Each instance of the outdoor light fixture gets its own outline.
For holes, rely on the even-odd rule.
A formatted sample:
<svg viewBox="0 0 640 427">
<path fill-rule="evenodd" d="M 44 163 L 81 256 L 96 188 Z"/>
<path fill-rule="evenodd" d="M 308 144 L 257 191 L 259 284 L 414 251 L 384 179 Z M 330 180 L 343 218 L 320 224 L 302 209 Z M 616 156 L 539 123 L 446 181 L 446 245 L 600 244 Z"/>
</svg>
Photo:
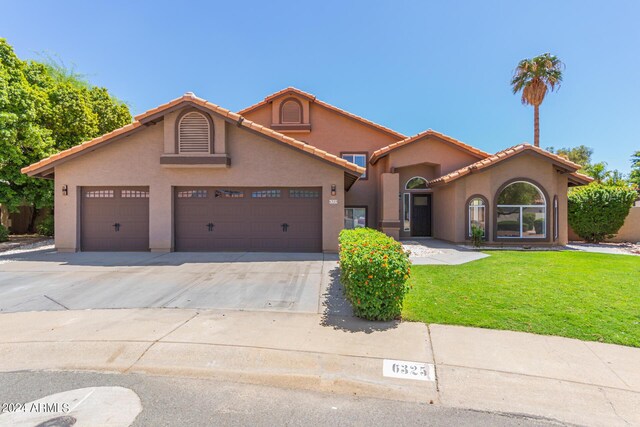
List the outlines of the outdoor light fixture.
<svg viewBox="0 0 640 427">
<path fill-rule="evenodd" d="M 331 194 L 332 196 L 336 196 L 336 186 L 337 185 L 333 184 L 331 186 Z"/>
<path fill-rule="evenodd" d="M 62 194 L 65 196 L 69 195 L 68 194 L 68 187 L 67 185 L 63 185 L 62 188 Z"/>
</svg>

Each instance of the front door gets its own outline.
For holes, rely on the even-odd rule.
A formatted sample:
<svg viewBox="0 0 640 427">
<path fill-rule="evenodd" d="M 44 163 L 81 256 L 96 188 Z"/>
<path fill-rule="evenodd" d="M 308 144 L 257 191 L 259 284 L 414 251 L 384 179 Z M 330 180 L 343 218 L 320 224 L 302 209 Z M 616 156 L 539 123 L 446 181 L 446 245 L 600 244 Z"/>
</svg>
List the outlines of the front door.
<svg viewBox="0 0 640 427">
<path fill-rule="evenodd" d="M 415 194 L 414 193 L 412 203 L 411 232 L 412 236 L 421 237 L 431 236 L 431 194 Z"/>
</svg>

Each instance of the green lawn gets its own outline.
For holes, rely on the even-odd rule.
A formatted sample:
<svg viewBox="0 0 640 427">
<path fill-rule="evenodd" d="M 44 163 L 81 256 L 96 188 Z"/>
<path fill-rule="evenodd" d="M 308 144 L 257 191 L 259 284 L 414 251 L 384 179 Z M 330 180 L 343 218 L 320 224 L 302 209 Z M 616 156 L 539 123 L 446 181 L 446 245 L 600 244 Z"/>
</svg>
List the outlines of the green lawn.
<svg viewBox="0 0 640 427">
<path fill-rule="evenodd" d="M 413 288 L 405 298 L 403 318 L 407 320 L 529 332 L 540 334 L 554 335 L 640 347 L 640 257 L 563 251 L 528 252 L 508 251 L 490 251 L 488 258 L 457 266 L 413 266 L 411 280 Z"/>
</svg>

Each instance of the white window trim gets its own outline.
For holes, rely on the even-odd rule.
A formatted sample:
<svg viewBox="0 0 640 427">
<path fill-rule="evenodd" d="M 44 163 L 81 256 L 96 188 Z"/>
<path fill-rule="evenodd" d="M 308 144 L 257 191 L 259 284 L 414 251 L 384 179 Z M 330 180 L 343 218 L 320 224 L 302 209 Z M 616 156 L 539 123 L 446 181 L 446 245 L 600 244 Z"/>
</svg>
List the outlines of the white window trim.
<svg viewBox="0 0 640 427">
<path fill-rule="evenodd" d="M 497 205 L 498 209 L 502 207 L 507 208 L 519 208 L 520 227 L 519 228 L 519 237 L 509 236 L 495 236 L 499 239 L 525 239 L 523 238 L 532 239 L 545 239 L 547 230 L 547 209 L 546 205 Z M 542 236 L 523 236 L 522 230 L 523 212 L 524 208 L 542 208 L 545 222 Z M 497 228 L 498 224 L 496 222 L 496 235 L 497 233 Z M 500 215 L 497 211 L 495 215 Z"/>
<path fill-rule="evenodd" d="M 428 187 L 426 188 L 411 189 L 407 187 L 408 183 L 417 178 L 421 179 L 425 181 L 425 183 L 428 183 L 428 180 L 425 178 L 421 176 L 414 176 L 406 181 L 404 188 L 407 191 L 426 190 L 430 189 Z"/>
<path fill-rule="evenodd" d="M 520 222 L 519 233 L 519 237 L 507 236 L 497 236 L 497 231 L 498 225 L 496 220 L 496 229 L 495 231 L 497 239 L 547 239 L 547 229 L 548 225 L 547 210 L 548 202 L 543 191 L 536 185 L 528 181 L 523 181 L 519 180 L 510 183 L 503 188 L 498 196 L 508 187 L 517 183 L 524 183 L 533 186 L 539 193 L 545 203 L 536 205 L 506 205 L 496 204 L 496 218 L 499 213 L 498 209 L 502 207 L 507 208 L 519 208 Z M 543 208 L 544 224 L 543 235 L 539 237 L 537 236 L 523 236 L 522 232 L 523 210 L 525 208 Z"/>
<path fill-rule="evenodd" d="M 367 227 L 367 211 L 368 209 L 364 207 L 357 207 L 345 206 L 344 209 L 344 213 L 346 218 L 346 212 L 347 210 L 351 210 L 352 212 L 352 219 L 355 219 L 355 215 L 353 214 L 353 210 L 359 209 L 364 210 L 365 222 L 364 228 Z M 363 227 L 355 227 L 351 229 L 354 229 L 359 228 L 363 228 Z"/>
<path fill-rule="evenodd" d="M 483 218 L 484 226 L 483 231 L 485 235 L 486 233 L 486 206 L 483 199 L 479 197 L 471 199 L 468 205 L 468 235 L 472 237 L 472 227 L 471 222 L 472 214 L 471 216 L 472 209 L 478 209 L 482 208 L 485 210 L 484 213 Z M 481 200 L 482 204 L 478 205 L 471 205 L 471 201 L 478 199 Z M 476 216 L 480 217 L 480 215 Z"/>
<path fill-rule="evenodd" d="M 402 219 L 403 225 L 403 230 L 406 231 L 411 231 L 411 193 L 403 193 L 403 215 Z M 404 224 L 405 220 L 405 218 L 407 218 L 408 224 L 408 226 Z M 408 203 L 405 203 L 406 199 L 408 199 Z"/>
<path fill-rule="evenodd" d="M 354 157 L 353 161 L 349 162 L 356 164 L 355 159 L 356 156 L 360 156 L 364 158 L 364 165 L 365 171 L 361 176 L 360 178 L 365 179 L 367 179 L 367 174 L 368 170 L 367 165 L 367 154 L 361 153 L 353 153 L 345 152 L 341 154 L 341 158 L 346 160 L 348 161 L 350 160 L 345 159 L 346 156 L 352 156 Z"/>
</svg>

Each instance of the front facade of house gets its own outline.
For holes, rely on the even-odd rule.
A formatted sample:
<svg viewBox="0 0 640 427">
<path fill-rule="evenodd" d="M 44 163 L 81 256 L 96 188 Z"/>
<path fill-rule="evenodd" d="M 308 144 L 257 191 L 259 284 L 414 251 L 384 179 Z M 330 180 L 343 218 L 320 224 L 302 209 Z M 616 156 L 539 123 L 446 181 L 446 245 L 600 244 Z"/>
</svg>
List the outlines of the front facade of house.
<svg viewBox="0 0 640 427">
<path fill-rule="evenodd" d="M 287 88 L 236 114 L 190 93 L 138 116 L 132 124 L 38 162 L 22 170 L 32 176 L 55 180 L 55 247 L 61 251 L 226 251 L 337 252 L 340 229 L 367 226 L 380 229 L 395 238 L 432 237 L 454 242 L 468 242 L 472 224 L 483 229 L 488 244 L 563 244 L 567 242 L 566 199 L 568 186 L 587 184 L 588 178 L 576 173 L 579 165 L 524 143 L 493 155 L 431 130 L 410 138 L 324 102 L 296 88 Z"/>
</svg>

